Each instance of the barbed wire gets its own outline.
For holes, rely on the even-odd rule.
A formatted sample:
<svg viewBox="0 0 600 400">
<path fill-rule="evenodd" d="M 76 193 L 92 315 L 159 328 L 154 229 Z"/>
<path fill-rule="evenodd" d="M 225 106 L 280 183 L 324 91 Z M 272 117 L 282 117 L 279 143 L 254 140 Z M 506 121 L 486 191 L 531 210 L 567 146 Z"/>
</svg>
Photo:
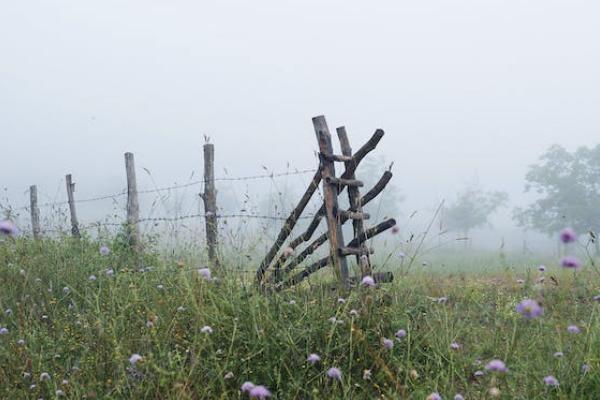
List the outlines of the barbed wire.
<svg viewBox="0 0 600 400">
<path fill-rule="evenodd" d="M 243 181 L 263 179 L 269 179 L 287 176 L 300 175 L 315 172 L 318 170 L 313 168 L 279 173 L 271 173 L 267 174 L 238 177 L 222 177 L 213 179 L 216 181 Z M 148 194 L 190 187 L 206 183 L 206 180 L 202 179 L 182 184 L 152 189 L 138 190 L 137 194 Z M 95 197 L 75 200 L 74 203 L 78 204 L 99 201 L 109 199 L 115 199 L 127 195 L 127 188 L 121 191 L 113 194 L 102 195 Z M 45 208 L 66 205 L 70 203 L 67 201 L 61 201 L 57 202 L 49 202 L 38 204 L 38 208 Z M 11 209 L 14 211 L 25 211 L 30 209 L 29 205 Z"/>
</svg>

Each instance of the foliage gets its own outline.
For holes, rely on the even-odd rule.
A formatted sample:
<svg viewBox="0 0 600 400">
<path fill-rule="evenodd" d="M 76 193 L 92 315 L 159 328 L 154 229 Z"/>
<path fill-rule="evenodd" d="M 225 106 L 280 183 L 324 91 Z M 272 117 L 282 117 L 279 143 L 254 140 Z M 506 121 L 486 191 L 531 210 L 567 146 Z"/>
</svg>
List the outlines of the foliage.
<svg viewBox="0 0 600 400">
<path fill-rule="evenodd" d="M 600 145 L 593 148 L 581 147 L 571 153 L 559 145 L 553 145 L 540 158 L 539 163 L 531 166 L 526 176 L 525 192 L 534 192 L 540 197 L 526 208 L 517 208 L 514 214 L 515 218 L 521 226 L 533 229 L 551 235 L 558 231 L 566 226 L 570 226 L 580 232 L 595 231 L 600 228 L 600 214 L 597 209 L 600 202 Z"/>
</svg>

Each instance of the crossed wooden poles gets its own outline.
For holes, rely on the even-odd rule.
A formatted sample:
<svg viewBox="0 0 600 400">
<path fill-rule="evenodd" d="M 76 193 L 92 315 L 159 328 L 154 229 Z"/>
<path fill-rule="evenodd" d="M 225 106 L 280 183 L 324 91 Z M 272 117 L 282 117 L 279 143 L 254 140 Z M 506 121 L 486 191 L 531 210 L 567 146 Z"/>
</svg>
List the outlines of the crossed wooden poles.
<svg viewBox="0 0 600 400">
<path fill-rule="evenodd" d="M 374 150 L 385 133 L 378 128 L 365 145 L 353 154 L 345 128 L 341 127 L 336 129 L 342 152 L 341 156 L 334 154 L 331 136 L 324 116 L 313 117 L 313 124 L 319 146 L 319 155 L 320 165 L 309 186 L 297 205 L 286 220 L 276 240 L 259 266 L 256 277 L 259 285 L 273 284 L 276 289 L 280 289 L 298 284 L 313 273 L 330 264 L 334 267 L 338 279 L 344 289 L 348 289 L 350 285 L 359 281 L 362 277 L 350 277 L 346 257 L 355 256 L 363 277 L 370 274 L 376 282 L 389 282 L 394 278 L 391 272 L 373 274 L 370 258 L 371 251 L 365 246 L 366 241 L 396 225 L 395 219 L 388 219 L 371 228 L 365 229 L 364 221 L 369 219 L 369 215 L 362 211 L 363 207 L 378 196 L 392 178 L 391 170 L 385 171 L 382 178 L 362 197 L 359 188 L 365 185 L 355 178 L 355 171 L 367 154 Z M 324 202 L 305 232 L 290 241 L 282 253 L 281 249 L 322 181 Z M 313 263 L 300 272 L 292 275 L 294 269 L 326 242 L 329 242 L 329 255 Z M 310 241 L 324 216 L 327 222 L 327 232 L 316 238 L 297 255 L 295 250 L 302 244 Z M 352 220 L 354 237 L 349 243 L 345 244 L 342 227 L 348 220 Z M 338 196 L 347 187 L 350 209 L 341 211 L 338 206 Z M 335 162 L 343 163 L 345 170 L 340 177 L 336 177 Z M 265 277 L 267 270 L 273 266 L 273 272 L 269 277 Z"/>
</svg>

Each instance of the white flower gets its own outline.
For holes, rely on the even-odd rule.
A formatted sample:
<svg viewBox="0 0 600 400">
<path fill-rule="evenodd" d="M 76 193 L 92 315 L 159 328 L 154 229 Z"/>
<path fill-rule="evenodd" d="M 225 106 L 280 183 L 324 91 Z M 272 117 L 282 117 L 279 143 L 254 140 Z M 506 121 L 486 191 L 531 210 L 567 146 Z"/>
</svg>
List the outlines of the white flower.
<svg viewBox="0 0 600 400">
<path fill-rule="evenodd" d="M 51 377 L 49 373 L 45 372 L 42 372 L 40 376 L 40 381 L 47 381 L 51 380 Z"/>
<path fill-rule="evenodd" d="M 143 357 L 140 355 L 136 353 L 129 358 L 130 365 L 135 366 L 139 361 L 143 360 Z"/>
<path fill-rule="evenodd" d="M 90 275 L 88 278 L 88 280 L 92 281 L 96 281 L 97 277 L 94 275 Z"/>
<path fill-rule="evenodd" d="M 201 331 L 202 333 L 211 334 L 213 333 L 213 329 L 209 326 L 203 326 L 201 329 Z"/>
</svg>

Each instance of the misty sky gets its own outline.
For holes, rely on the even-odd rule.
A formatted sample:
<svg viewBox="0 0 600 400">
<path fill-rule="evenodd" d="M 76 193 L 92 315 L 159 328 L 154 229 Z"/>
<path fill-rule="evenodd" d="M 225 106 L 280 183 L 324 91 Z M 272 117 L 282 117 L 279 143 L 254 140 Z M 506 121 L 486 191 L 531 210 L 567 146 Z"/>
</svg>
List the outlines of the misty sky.
<svg viewBox="0 0 600 400">
<path fill-rule="evenodd" d="M 0 14 L 0 134 L 4 167 L 0 183 L 20 203 L 29 184 L 38 183 L 41 192 L 55 196 L 65 173 L 73 172 L 81 198 L 124 188 L 123 151 L 134 151 L 138 167 L 149 168 L 160 185 L 185 180 L 193 170 L 201 174 L 203 134 L 209 135 L 217 147 L 217 162 L 234 176 L 260 173 L 262 164 L 274 170 L 285 170 L 288 162 L 296 168 L 313 167 L 316 144 L 310 117 L 325 113 L 331 128 L 344 124 L 356 149 L 378 127 L 387 131 L 379 151 L 395 162 L 395 180 L 407 197 L 404 209 L 430 208 L 443 197 L 452 199 L 459 188 L 477 179 L 485 188 L 509 191 L 514 206 L 520 202 L 525 170 L 551 143 L 572 147 L 597 144 L 599 136 L 600 107 L 600 3 L 592 0 L 540 0 L 304 1 L 177 1 L 29 1 L 3 1 Z"/>
</svg>

